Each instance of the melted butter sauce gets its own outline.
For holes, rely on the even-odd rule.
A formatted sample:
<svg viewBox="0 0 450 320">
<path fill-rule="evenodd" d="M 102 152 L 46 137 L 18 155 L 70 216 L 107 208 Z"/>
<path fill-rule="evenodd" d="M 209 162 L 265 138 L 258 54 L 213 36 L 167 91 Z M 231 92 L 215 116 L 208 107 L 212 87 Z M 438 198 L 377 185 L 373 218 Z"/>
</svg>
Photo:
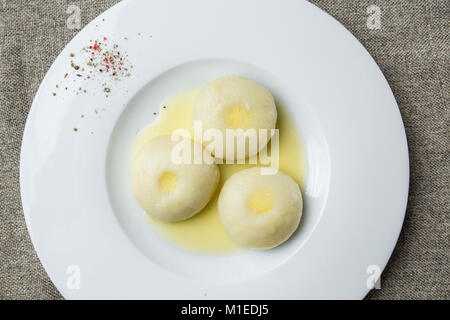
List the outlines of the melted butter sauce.
<svg viewBox="0 0 450 320">
<path fill-rule="evenodd" d="M 230 176 L 241 170 L 255 166 L 251 164 L 224 164 L 219 166 L 221 176 L 219 184 L 213 197 L 206 207 L 192 218 L 181 222 L 170 223 L 160 222 L 148 216 L 150 223 L 159 232 L 177 246 L 190 251 L 207 254 L 225 254 L 239 249 L 228 236 L 221 224 L 217 208 L 218 197 L 224 183 Z M 163 135 L 170 135 L 175 129 L 187 129 L 193 138 L 193 128 L 191 117 L 192 105 L 200 89 L 194 89 L 177 95 L 168 99 L 159 113 L 158 118 L 140 132 L 133 144 L 133 156 L 148 141 L 155 137 Z M 292 118 L 283 108 L 277 105 L 278 116 L 277 125 L 279 132 L 279 169 L 292 177 L 303 191 L 306 181 L 306 160 L 299 132 Z"/>
</svg>

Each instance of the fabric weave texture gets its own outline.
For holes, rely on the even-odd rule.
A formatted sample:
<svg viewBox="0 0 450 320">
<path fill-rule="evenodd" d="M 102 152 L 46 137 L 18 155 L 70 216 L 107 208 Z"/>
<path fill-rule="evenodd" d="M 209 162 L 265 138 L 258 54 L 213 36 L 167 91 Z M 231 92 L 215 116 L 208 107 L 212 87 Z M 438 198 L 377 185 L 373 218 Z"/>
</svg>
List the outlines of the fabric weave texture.
<svg viewBox="0 0 450 320">
<path fill-rule="evenodd" d="M 369 292 L 368 299 L 450 299 L 449 179 L 449 34 L 448 30 L 450 1 L 444 0 L 421 1 L 417 0 L 313 0 L 312 2 L 340 21 L 364 45 L 380 67 L 388 81 L 398 102 L 408 138 L 410 161 L 410 191 L 405 222 L 395 250 L 382 276 L 381 289 Z M 79 30 L 68 29 L 66 22 L 69 16 L 67 12 L 69 5 L 77 5 L 81 10 L 82 26 L 119 1 L 115 0 L 74 1 L 58 0 L 0 0 L 0 299 L 62 299 L 43 268 L 35 252 L 26 227 L 21 204 L 19 186 L 19 159 L 22 135 L 32 100 L 43 77 L 58 54 Z M 372 30 L 367 27 L 367 8 L 371 5 L 377 5 L 381 11 L 381 29 Z"/>
</svg>

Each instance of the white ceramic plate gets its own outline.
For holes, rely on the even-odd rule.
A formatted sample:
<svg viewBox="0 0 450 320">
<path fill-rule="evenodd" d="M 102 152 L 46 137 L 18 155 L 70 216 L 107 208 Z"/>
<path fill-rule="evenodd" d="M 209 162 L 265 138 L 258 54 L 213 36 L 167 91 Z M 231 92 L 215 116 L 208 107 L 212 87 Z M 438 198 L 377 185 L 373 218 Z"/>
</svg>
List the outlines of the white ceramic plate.
<svg viewBox="0 0 450 320">
<path fill-rule="evenodd" d="M 104 13 L 85 28 L 68 44 L 46 75 L 32 105 L 23 137 L 20 172 L 21 193 L 26 222 L 37 253 L 55 285 L 66 298 L 239 299 L 363 298 L 367 294 L 371 273 L 384 269 L 396 242 L 403 222 L 408 192 L 409 168 L 406 138 L 399 110 L 389 86 L 378 67 L 360 43 L 342 26 L 327 14 L 305 1 L 241 0 L 218 1 L 204 0 L 163 0 L 157 1 L 123 1 Z M 305 145 L 308 170 L 307 186 L 304 191 L 305 211 L 300 228 L 286 244 L 270 251 L 244 251 L 224 256 L 194 254 L 177 248 L 151 230 L 131 196 L 127 178 L 126 157 L 131 141 L 138 131 L 153 119 L 165 96 L 227 74 L 239 74 L 262 83 L 289 109 L 299 126 Z M 132 76 L 114 84 L 108 99 L 102 91 L 101 81 L 61 80 L 69 68 L 70 52 L 78 53 L 89 41 L 104 36 L 119 44 L 128 55 L 134 66 Z M 69 86 L 69 91 L 59 90 L 54 97 L 55 83 Z M 87 89 L 87 94 L 72 94 L 79 86 Z M 78 274 L 81 282 L 73 281 Z"/>
</svg>

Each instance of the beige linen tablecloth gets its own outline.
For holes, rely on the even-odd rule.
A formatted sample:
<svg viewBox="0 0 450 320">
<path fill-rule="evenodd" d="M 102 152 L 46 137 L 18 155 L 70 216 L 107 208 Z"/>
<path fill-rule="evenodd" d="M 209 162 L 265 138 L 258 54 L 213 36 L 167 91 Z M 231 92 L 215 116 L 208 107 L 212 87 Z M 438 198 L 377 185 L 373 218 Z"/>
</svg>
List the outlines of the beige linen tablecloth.
<svg viewBox="0 0 450 320">
<path fill-rule="evenodd" d="M 449 90 L 449 35 L 448 31 L 449 1 L 393 0 L 315 0 L 311 2 L 322 8 L 338 20 L 358 38 L 374 58 L 387 78 L 399 105 L 408 138 L 411 167 L 410 193 L 405 223 L 396 248 L 389 263 L 382 276 L 381 289 L 372 291 L 367 298 L 380 299 L 434 298 L 450 299 L 449 246 Z M 43 77 L 58 54 L 78 30 L 68 28 L 77 27 L 76 20 L 67 19 L 74 14 L 72 4 L 80 9 L 81 27 L 118 1 L 110 0 L 82 1 L 48 0 L 0 0 L 0 285 L 0 299 L 62 299 L 40 263 L 31 243 L 25 224 L 19 193 L 19 157 L 22 134 L 31 102 Z"/>
</svg>

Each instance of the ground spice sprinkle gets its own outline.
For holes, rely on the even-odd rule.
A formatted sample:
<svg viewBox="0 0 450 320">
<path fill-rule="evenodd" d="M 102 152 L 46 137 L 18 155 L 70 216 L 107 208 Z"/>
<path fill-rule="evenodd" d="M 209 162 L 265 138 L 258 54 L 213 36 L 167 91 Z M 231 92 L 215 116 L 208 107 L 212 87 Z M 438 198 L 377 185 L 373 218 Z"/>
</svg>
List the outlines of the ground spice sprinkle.
<svg viewBox="0 0 450 320">
<path fill-rule="evenodd" d="M 69 53 L 70 61 L 70 66 L 73 72 L 66 72 L 63 76 L 64 79 L 73 80 L 77 78 L 83 80 L 100 80 L 103 90 L 107 98 L 111 91 L 112 85 L 109 81 L 105 82 L 105 77 L 114 82 L 130 77 L 133 66 L 130 62 L 126 53 L 119 50 L 120 46 L 116 43 L 112 43 L 108 41 L 108 37 L 104 36 L 100 39 L 94 40 L 90 40 L 88 45 L 81 49 L 81 55 L 73 53 Z M 87 93 L 87 91 L 74 90 L 75 94 Z M 52 93 L 55 97 L 57 93 Z"/>
</svg>

